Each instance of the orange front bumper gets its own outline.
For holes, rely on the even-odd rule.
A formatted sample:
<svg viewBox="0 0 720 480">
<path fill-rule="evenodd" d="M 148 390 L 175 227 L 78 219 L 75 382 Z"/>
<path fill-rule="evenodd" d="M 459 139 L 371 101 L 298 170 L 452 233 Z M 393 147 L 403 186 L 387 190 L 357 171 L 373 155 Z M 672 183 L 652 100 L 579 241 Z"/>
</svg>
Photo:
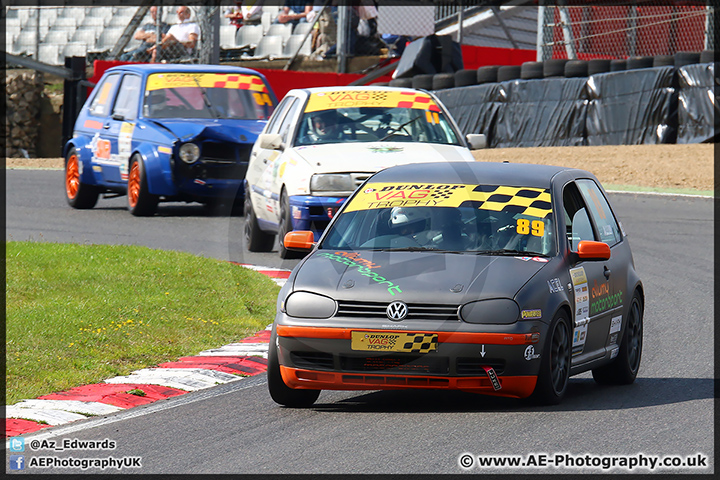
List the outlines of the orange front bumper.
<svg viewBox="0 0 720 480">
<path fill-rule="evenodd" d="M 455 377 L 373 374 L 369 374 L 325 372 L 280 366 L 281 375 L 285 384 L 292 388 L 303 389 L 336 390 L 375 390 L 408 389 L 416 388 L 423 389 L 438 389 L 459 390 L 482 394 L 518 398 L 526 398 L 533 392 L 537 380 L 537 376 L 518 376 L 498 377 L 502 389 L 495 391 L 488 377 Z"/>
</svg>

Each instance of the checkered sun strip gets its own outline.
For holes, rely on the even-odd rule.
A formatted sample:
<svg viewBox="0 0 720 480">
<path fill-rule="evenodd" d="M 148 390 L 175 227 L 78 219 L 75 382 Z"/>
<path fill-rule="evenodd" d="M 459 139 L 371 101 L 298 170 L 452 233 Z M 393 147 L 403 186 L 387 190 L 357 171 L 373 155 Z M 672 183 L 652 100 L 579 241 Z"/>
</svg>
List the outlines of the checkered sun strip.
<svg viewBox="0 0 720 480">
<path fill-rule="evenodd" d="M 367 107 L 404 108 L 426 110 L 434 112 L 441 112 L 440 108 L 429 95 L 421 92 L 400 91 L 348 90 L 337 90 L 339 91 L 313 93 L 310 97 L 305 109 L 305 112 L 344 108 Z"/>
<path fill-rule="evenodd" d="M 403 344 L 402 351 L 409 353 L 427 353 L 437 349 L 438 339 L 437 334 L 415 334 L 410 342 L 409 340 Z"/>
<path fill-rule="evenodd" d="M 551 213 L 551 200 L 549 190 L 543 189 L 524 187 L 515 187 L 503 186 L 491 187 L 479 186 L 472 192 L 471 199 L 477 208 L 485 210 L 500 211 L 515 214 L 520 214 L 540 218 L 544 218 Z M 482 192 L 477 192 L 477 189 L 482 189 Z"/>
<path fill-rule="evenodd" d="M 371 183 L 362 191 L 357 194 L 346 208 L 347 211 L 387 208 L 399 206 L 414 207 L 426 206 L 431 207 L 448 207 L 471 206 L 478 209 L 524 215 L 539 218 L 546 218 L 551 212 L 551 195 L 548 189 L 524 187 L 445 184 L 411 184 Z"/>
<path fill-rule="evenodd" d="M 246 90 L 265 93 L 267 92 L 267 87 L 260 77 L 254 75 L 232 74 L 192 73 L 160 73 L 148 75 L 146 90 L 151 91 L 165 88 L 184 87 L 196 87 L 199 85 L 205 88 L 224 88 Z"/>
</svg>

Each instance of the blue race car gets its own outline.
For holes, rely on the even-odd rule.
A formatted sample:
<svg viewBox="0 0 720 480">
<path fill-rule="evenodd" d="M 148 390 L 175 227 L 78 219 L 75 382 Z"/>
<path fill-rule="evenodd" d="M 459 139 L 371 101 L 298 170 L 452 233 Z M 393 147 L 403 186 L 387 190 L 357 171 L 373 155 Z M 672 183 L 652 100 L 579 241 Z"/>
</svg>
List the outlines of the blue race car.
<svg viewBox="0 0 720 480">
<path fill-rule="evenodd" d="M 242 208 L 244 197 L 243 183 L 252 146 L 275 108 L 277 100 L 265 77 L 256 71 L 240 67 L 208 65 L 171 65 L 144 64 L 118 66 L 107 70 L 90 95 L 77 118 L 73 136 L 64 146 L 66 195 L 69 206 L 79 209 L 93 208 L 101 194 L 128 195 L 128 210 L 135 216 L 153 215 L 160 201 L 200 202 L 208 205 L 229 204 Z"/>
</svg>

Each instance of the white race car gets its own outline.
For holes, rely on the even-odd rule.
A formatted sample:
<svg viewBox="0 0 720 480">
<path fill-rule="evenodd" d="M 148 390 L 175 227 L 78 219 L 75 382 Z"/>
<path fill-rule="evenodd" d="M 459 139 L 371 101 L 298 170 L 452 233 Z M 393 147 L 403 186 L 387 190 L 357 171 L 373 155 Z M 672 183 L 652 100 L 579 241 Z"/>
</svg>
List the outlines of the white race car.
<svg viewBox="0 0 720 480">
<path fill-rule="evenodd" d="M 275 110 L 253 147 L 245 180 L 245 242 L 249 251 L 266 252 L 273 250 L 276 235 L 280 234 L 279 253 L 282 258 L 297 258 L 303 254 L 285 249 L 282 240 L 287 232 L 294 230 L 310 230 L 317 240 L 336 212 L 359 185 L 372 174 L 387 167 L 400 164 L 446 161 L 475 161 L 470 149 L 485 148 L 485 135 L 471 134 L 464 137 L 444 106 L 432 93 L 408 88 L 343 86 L 290 90 Z"/>
</svg>

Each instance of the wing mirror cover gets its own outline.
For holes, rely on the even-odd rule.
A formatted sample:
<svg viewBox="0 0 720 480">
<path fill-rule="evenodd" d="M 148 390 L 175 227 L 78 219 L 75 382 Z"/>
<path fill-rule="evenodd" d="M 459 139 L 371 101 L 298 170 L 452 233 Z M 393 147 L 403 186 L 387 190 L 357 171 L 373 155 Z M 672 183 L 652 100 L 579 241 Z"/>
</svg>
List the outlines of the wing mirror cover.
<svg viewBox="0 0 720 480">
<path fill-rule="evenodd" d="M 262 134 L 258 136 L 259 146 L 264 149 L 281 150 L 283 146 L 282 143 L 282 138 L 280 134 Z"/>
<path fill-rule="evenodd" d="M 585 260 L 608 260 L 611 255 L 611 251 L 609 245 L 603 242 L 589 241 L 579 241 L 577 253 L 579 258 Z"/>
<path fill-rule="evenodd" d="M 487 140 L 485 134 L 467 134 L 466 137 L 471 150 L 475 150 L 480 149 L 487 148 Z"/>
<path fill-rule="evenodd" d="M 283 243 L 286 249 L 290 250 L 305 251 L 310 251 L 314 245 L 314 237 L 312 231 L 299 231 L 292 231 L 287 233 L 283 239 Z"/>
</svg>

